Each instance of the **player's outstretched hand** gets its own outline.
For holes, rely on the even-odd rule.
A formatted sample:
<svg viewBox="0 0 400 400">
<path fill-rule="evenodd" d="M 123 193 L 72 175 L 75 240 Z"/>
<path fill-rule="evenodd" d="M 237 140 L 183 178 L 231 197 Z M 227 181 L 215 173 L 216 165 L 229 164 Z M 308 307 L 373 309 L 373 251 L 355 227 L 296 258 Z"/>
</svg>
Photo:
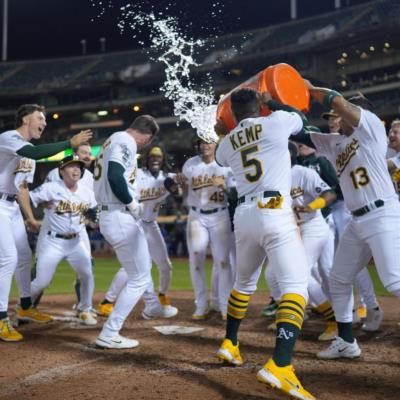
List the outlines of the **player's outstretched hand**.
<svg viewBox="0 0 400 400">
<path fill-rule="evenodd" d="M 31 219 L 26 219 L 25 223 L 26 223 L 27 228 L 34 233 L 38 233 L 40 229 L 40 223 L 36 220 L 33 218 Z"/>
<path fill-rule="evenodd" d="M 77 134 L 76 134 L 70 139 L 71 147 L 77 147 L 81 144 L 88 142 L 92 137 L 93 136 L 93 132 L 89 129 L 85 130 L 83 130 Z"/>
<path fill-rule="evenodd" d="M 268 101 L 273 99 L 271 94 L 268 92 L 263 92 L 259 94 L 259 98 L 262 104 L 266 105 Z"/>
<path fill-rule="evenodd" d="M 187 183 L 187 179 L 185 175 L 181 173 L 177 173 L 175 177 L 175 180 L 178 185 L 186 185 Z"/>
</svg>

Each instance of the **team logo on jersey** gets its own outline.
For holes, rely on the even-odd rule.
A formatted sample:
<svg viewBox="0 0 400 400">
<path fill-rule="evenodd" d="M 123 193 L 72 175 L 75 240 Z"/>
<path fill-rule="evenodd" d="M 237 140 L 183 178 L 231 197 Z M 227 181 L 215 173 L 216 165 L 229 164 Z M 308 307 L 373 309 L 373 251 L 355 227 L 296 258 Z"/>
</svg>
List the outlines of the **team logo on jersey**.
<svg viewBox="0 0 400 400">
<path fill-rule="evenodd" d="M 194 190 L 198 190 L 203 188 L 208 187 L 214 186 L 212 181 L 216 178 L 220 178 L 224 179 L 223 175 L 218 176 L 214 174 L 211 177 L 207 174 L 199 176 L 195 177 L 192 177 L 192 189 Z"/>
<path fill-rule="evenodd" d="M 30 159 L 22 158 L 24 159 L 21 159 L 14 172 L 14 174 L 21 173 L 27 173 L 32 172 L 35 166 L 35 161 Z"/>
<path fill-rule="evenodd" d="M 299 186 L 300 187 L 292 187 L 291 190 L 290 194 L 293 200 L 294 199 L 300 197 L 304 195 L 304 189 Z"/>
<path fill-rule="evenodd" d="M 140 201 L 145 201 L 154 200 L 159 198 L 163 196 L 167 191 L 164 187 L 159 187 L 161 188 L 155 188 L 141 189 L 140 192 Z"/>
<path fill-rule="evenodd" d="M 89 205 L 84 203 L 74 203 L 68 200 L 61 200 L 57 205 L 55 209 L 55 213 L 60 215 L 61 214 L 72 213 L 70 214 L 76 215 L 80 215 L 81 217 L 81 222 L 82 222 L 84 218 L 84 214 L 86 213 L 89 208 Z"/>
<path fill-rule="evenodd" d="M 352 142 L 347 144 L 342 152 L 338 154 L 338 155 L 336 159 L 336 164 L 337 176 L 340 177 L 345 168 L 348 164 L 353 156 L 355 155 L 357 150 L 359 147 L 359 143 L 357 139 L 353 139 Z"/>
</svg>

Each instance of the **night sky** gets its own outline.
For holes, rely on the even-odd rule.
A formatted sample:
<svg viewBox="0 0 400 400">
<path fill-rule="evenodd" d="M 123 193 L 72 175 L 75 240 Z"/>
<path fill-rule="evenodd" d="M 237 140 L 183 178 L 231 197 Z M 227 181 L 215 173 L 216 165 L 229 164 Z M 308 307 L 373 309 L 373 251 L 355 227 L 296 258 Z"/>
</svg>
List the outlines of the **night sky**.
<svg viewBox="0 0 400 400">
<path fill-rule="evenodd" d="M 81 40 L 86 38 L 88 55 L 100 52 L 99 37 L 106 37 L 106 52 L 138 48 L 138 39 L 132 39 L 131 31 L 121 35 L 117 26 L 117 18 L 120 6 L 127 3 L 140 4 L 143 11 L 148 12 L 152 10 L 177 17 L 181 28 L 187 35 L 195 38 L 220 35 L 225 33 L 241 31 L 284 22 L 290 20 L 290 0 L 269 1 L 265 0 L 152 0 L 131 1 L 125 0 L 9 0 L 9 31 L 8 60 L 36 59 L 77 55 L 81 54 Z M 298 14 L 300 18 L 334 10 L 334 0 L 298 0 Z M 342 6 L 364 3 L 368 0 L 342 0 Z M 143 41 L 148 36 L 142 36 Z"/>
</svg>

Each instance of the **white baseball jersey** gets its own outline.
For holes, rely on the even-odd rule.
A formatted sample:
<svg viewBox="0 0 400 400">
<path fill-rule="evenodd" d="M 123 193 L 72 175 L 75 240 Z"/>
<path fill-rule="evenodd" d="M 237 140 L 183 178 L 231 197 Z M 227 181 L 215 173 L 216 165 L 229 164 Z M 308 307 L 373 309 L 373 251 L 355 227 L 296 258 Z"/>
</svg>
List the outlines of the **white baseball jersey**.
<svg viewBox="0 0 400 400">
<path fill-rule="evenodd" d="M 135 140 L 130 134 L 125 131 L 121 131 L 113 134 L 109 137 L 103 145 L 101 152 L 97 158 L 95 163 L 95 167 L 93 175 L 95 196 L 98 204 L 121 204 L 120 200 L 116 197 L 112 191 L 107 178 L 108 168 L 108 163 L 111 161 L 119 163 L 125 168 L 124 177 L 127 184 L 130 195 L 136 199 L 138 195 L 136 186 L 137 164 L 136 158 L 137 146 Z"/>
<path fill-rule="evenodd" d="M 390 160 L 394 165 L 396 169 L 392 174 L 392 179 L 396 193 L 400 196 L 400 153 L 398 153 L 393 157 L 389 158 L 389 162 Z"/>
<path fill-rule="evenodd" d="M 223 166 L 231 166 L 236 182 L 239 196 L 268 190 L 279 191 L 282 196 L 290 196 L 291 167 L 288 146 L 289 135 L 298 133 L 303 125 L 299 114 L 282 111 L 276 111 L 267 117 L 249 118 L 241 121 L 220 143 L 216 152 L 216 161 Z M 283 125 L 286 130 L 281 130 Z"/>
<path fill-rule="evenodd" d="M 78 184 L 78 189 L 74 192 L 68 189 L 62 180 L 58 181 L 45 183 L 29 193 L 33 204 L 37 207 L 41 202 L 48 202 L 49 206 L 44 218 L 43 225 L 47 229 L 55 233 L 64 234 L 69 234 L 80 233 L 82 229 L 84 220 L 83 215 L 88 209 L 96 206 L 94 195 L 92 190 L 88 188 L 79 181 Z"/>
<path fill-rule="evenodd" d="M 169 194 L 163 183 L 167 177 L 173 178 L 176 174 L 166 173 L 161 170 L 156 178 L 149 170 L 139 168 L 137 176 L 137 189 L 139 193 L 139 199 L 143 206 L 143 213 L 141 219 L 144 221 L 148 222 L 156 220 L 160 209 L 161 204 Z"/>
<path fill-rule="evenodd" d="M 188 194 L 187 203 L 189 207 L 196 207 L 202 209 L 213 209 L 219 207 L 227 207 L 227 197 L 224 191 L 214 186 L 212 182 L 213 178 L 218 177 L 223 177 L 227 186 L 232 186 L 233 175 L 231 169 L 226 167 L 222 167 L 215 161 L 207 164 L 203 162 L 201 156 L 196 156 L 187 160 L 183 166 L 182 172 L 188 180 Z"/>
<path fill-rule="evenodd" d="M 292 181 L 291 186 L 291 196 L 293 200 L 292 205 L 295 206 L 299 205 L 304 206 L 308 204 L 316 198 L 323 192 L 330 189 L 329 185 L 324 181 L 321 178 L 315 170 L 298 165 L 293 165 L 291 172 Z M 317 217 L 322 217 L 321 210 L 316 210 L 311 213 L 300 213 L 301 220 L 305 222 Z"/>
<path fill-rule="evenodd" d="M 311 138 L 319 153 L 325 154 L 335 167 L 346 205 L 351 212 L 380 199 L 386 201 L 397 199 L 388 170 L 386 161 L 387 141 L 385 129 L 379 118 L 371 112 L 362 109 L 359 123 L 351 136 L 311 133 Z"/>
<path fill-rule="evenodd" d="M 20 184 L 25 180 L 32 183 L 35 167 L 35 161 L 19 156 L 16 152 L 27 145 L 31 145 L 16 129 L 11 131 L 7 131 L 0 135 L 0 193 L 14 195 L 18 193 Z"/>
<path fill-rule="evenodd" d="M 85 168 L 84 171 L 83 175 L 80 181 L 83 185 L 93 190 L 94 181 L 93 179 L 93 175 L 89 170 Z M 59 172 L 59 168 L 55 168 L 51 170 L 50 170 L 45 180 L 45 182 L 49 182 L 58 181 L 62 180 L 60 175 Z"/>
</svg>

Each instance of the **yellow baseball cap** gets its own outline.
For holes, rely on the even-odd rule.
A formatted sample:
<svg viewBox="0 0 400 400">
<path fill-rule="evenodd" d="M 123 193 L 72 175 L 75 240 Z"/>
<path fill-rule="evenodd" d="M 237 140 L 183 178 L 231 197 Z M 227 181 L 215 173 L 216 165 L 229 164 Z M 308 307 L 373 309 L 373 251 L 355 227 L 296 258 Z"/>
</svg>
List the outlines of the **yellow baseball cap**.
<svg viewBox="0 0 400 400">
<path fill-rule="evenodd" d="M 159 156 L 163 157 L 163 152 L 161 148 L 157 146 L 155 146 L 151 148 L 148 154 L 150 156 Z"/>
</svg>

